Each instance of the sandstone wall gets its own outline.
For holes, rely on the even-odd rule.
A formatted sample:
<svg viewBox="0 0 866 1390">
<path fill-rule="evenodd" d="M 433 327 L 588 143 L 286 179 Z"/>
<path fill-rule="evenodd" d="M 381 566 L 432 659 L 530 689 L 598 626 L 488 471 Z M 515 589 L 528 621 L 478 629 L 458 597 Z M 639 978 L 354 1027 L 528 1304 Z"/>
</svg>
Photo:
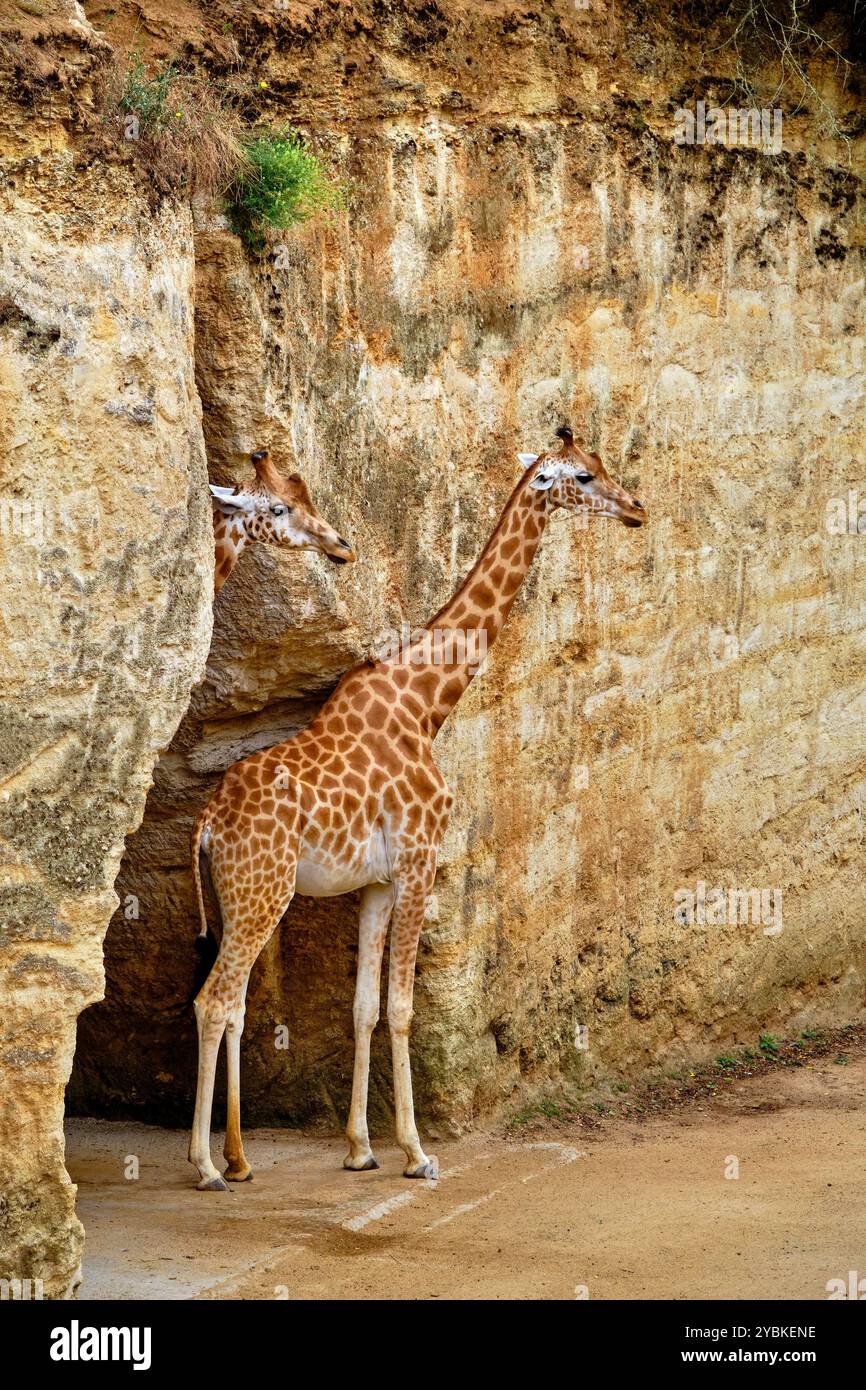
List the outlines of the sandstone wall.
<svg viewBox="0 0 866 1390">
<path fill-rule="evenodd" d="M 203 668 L 210 640 L 212 581 L 211 517 L 200 409 L 194 381 L 192 228 L 189 213 L 166 206 L 153 214 L 125 171 L 80 162 L 80 133 L 104 79 L 105 48 L 74 6 L 54 7 L 50 21 L 20 14 L 14 50 L 4 48 L 0 133 L 4 178 L 0 198 L 0 548 L 2 554 L 0 788 L 0 1277 L 39 1280 L 45 1297 L 68 1295 L 77 1281 L 83 1235 L 63 1159 L 63 1108 L 80 1010 L 103 996 L 103 935 L 117 901 L 113 888 L 127 835 L 141 820 L 154 762 L 170 741 Z"/>
<path fill-rule="evenodd" d="M 555 521 L 491 663 L 440 735 L 438 757 L 458 796 L 420 955 L 413 1048 L 420 1110 L 439 1125 L 461 1126 L 535 1092 L 702 1056 L 761 1031 L 860 1015 L 864 1001 L 866 889 L 861 868 L 866 688 L 866 575 L 861 538 L 827 532 L 825 503 L 862 485 L 864 383 L 862 145 L 819 140 L 813 112 L 786 119 L 782 154 L 673 144 L 673 110 L 716 91 L 731 55 L 702 56 L 701 27 L 672 29 L 668 12 L 633 22 L 592 8 L 498 4 L 254 8 L 233 32 L 264 120 L 301 123 L 337 164 L 352 191 L 348 216 L 292 231 L 266 259 L 254 261 L 216 219 L 201 216 L 196 234 L 197 378 L 213 475 L 222 482 L 240 475 L 239 454 L 260 444 L 298 460 L 326 517 L 355 537 L 362 559 L 351 571 L 335 571 L 316 558 L 249 553 L 218 600 L 208 675 L 157 774 L 144 825 L 130 843 L 118 889 L 140 915 L 116 914 L 107 940 L 108 998 L 83 1017 L 72 1103 L 83 1111 L 189 1121 L 195 1066 L 193 1023 L 185 1013 L 196 924 L 187 856 L 190 822 L 228 763 L 301 727 L 344 669 L 402 621 L 424 622 L 471 564 L 517 474 L 516 450 L 542 448 L 567 418 L 649 508 L 651 525 L 638 532 Z M 296 901 L 253 974 L 244 1044 L 244 1111 L 249 1120 L 344 1122 L 350 1078 L 356 901 Z M 675 892 L 698 885 L 782 890 L 782 933 L 768 936 L 760 923 L 690 928 L 675 921 Z M 391 1104 L 385 1029 L 375 1046 L 371 1105 L 381 1128 Z M 841 94 L 828 68 L 815 80 L 856 134 L 856 81 Z M 184 36 L 216 70 L 228 62 L 225 35 Z M 145 6 L 155 52 L 174 42 L 162 10 Z M 289 1025 L 290 1049 L 274 1047 L 280 1024 Z M 574 1048 L 577 1026 L 587 1026 L 589 1051 Z"/>
</svg>

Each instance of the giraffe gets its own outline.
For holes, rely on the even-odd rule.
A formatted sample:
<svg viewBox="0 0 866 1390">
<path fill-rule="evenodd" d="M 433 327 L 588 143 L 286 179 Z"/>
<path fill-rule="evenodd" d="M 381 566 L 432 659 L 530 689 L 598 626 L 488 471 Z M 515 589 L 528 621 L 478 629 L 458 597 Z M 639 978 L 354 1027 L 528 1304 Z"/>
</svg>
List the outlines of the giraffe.
<svg viewBox="0 0 866 1390">
<path fill-rule="evenodd" d="M 349 543 L 321 519 L 315 508 L 305 483 L 296 472 L 284 478 L 271 461 L 268 450 L 259 450 L 251 454 L 256 479 L 230 489 L 210 484 L 214 512 L 215 570 L 214 586 L 216 595 L 230 574 L 248 542 L 264 542 L 286 547 L 319 550 L 335 563 L 353 562 L 356 557 Z"/>
<path fill-rule="evenodd" d="M 199 1169 L 199 1190 L 227 1190 L 226 1181 L 242 1181 L 251 1175 L 241 1139 L 239 1069 L 246 991 L 251 967 L 297 893 L 325 898 L 361 889 L 358 966 L 353 1011 L 355 1054 L 345 1167 L 353 1172 L 378 1168 L 370 1143 L 366 1116 L 371 1035 L 378 1021 L 382 958 L 389 922 L 390 946 L 387 1013 L 392 1047 L 397 1139 L 406 1156 L 405 1177 L 435 1177 L 436 1167 L 421 1146 L 414 1118 L 409 1045 L 416 954 L 426 905 L 453 796 L 431 753 L 434 737 L 478 670 L 478 642 L 466 643 L 469 632 L 483 636 L 485 650 L 499 633 L 536 552 L 550 514 L 559 507 L 584 517 L 610 517 L 636 528 L 647 519 L 643 505 L 612 480 L 597 455 L 584 452 L 563 425 L 560 450 L 519 456 L 524 470 L 476 564 L 452 598 L 395 658 L 363 662 L 345 675 L 314 721 L 296 736 L 230 767 L 196 824 L 192 839 L 192 864 L 201 921 L 200 946 L 210 940 L 200 873 L 205 868 L 220 910 L 222 933 L 216 957 L 195 1002 L 199 1044 L 198 1084 L 188 1159 Z M 227 1052 L 227 1118 L 224 1177 L 217 1170 L 210 1155 L 210 1120 L 217 1055 L 224 1032 Z"/>
</svg>

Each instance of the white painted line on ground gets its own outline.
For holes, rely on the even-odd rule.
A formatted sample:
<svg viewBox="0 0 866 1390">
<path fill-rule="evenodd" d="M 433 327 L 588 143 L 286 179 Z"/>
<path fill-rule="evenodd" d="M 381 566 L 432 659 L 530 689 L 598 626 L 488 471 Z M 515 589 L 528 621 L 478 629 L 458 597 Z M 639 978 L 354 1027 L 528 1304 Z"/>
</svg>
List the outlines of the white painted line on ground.
<svg viewBox="0 0 866 1390">
<path fill-rule="evenodd" d="M 524 1184 L 550 1171 L 561 1164 L 570 1164 L 587 1154 L 556 1142 L 539 1142 L 510 1147 L 505 1152 L 516 1153 L 527 1151 L 555 1151 L 557 1155 L 557 1162 L 521 1178 L 519 1183 Z M 423 1228 L 425 1233 L 429 1233 L 453 1220 L 457 1217 L 471 1212 L 516 1184 L 512 1181 L 483 1195 L 472 1202 L 462 1204 L 440 1218 Z"/>
<path fill-rule="evenodd" d="M 559 1151 L 558 1156 L 559 1163 L 564 1164 L 574 1163 L 577 1159 L 589 1157 L 584 1151 L 578 1151 L 568 1146 L 553 1142 L 539 1142 L 537 1143 L 529 1143 L 524 1146 L 527 1150 Z M 551 1170 L 556 1165 L 549 1165 L 548 1167 L 528 1175 L 520 1180 L 525 1184 Z"/>
<path fill-rule="evenodd" d="M 378 1203 L 363 1213 L 340 1223 L 343 1229 L 358 1232 L 372 1222 L 380 1220 L 389 1215 L 392 1211 L 413 1201 L 423 1191 L 436 1190 L 440 1181 L 449 1179 L 470 1169 L 489 1156 L 487 1152 L 475 1157 L 472 1161 L 441 1171 L 436 1179 L 414 1179 L 412 1188 L 398 1193 Z"/>
<path fill-rule="evenodd" d="M 373 1223 L 383 1219 L 402 1207 L 411 1203 L 424 1191 L 437 1190 L 440 1182 L 467 1172 L 489 1157 L 489 1152 L 484 1152 L 467 1162 L 441 1171 L 436 1179 L 417 1179 L 411 1190 L 402 1191 L 377 1203 L 366 1211 L 340 1222 L 343 1229 L 357 1233 Z M 557 1142 L 537 1142 L 508 1147 L 504 1152 L 515 1153 L 538 1151 L 556 1153 L 556 1163 L 520 1179 L 520 1183 L 526 1183 L 543 1174 L 559 1164 L 570 1164 L 580 1158 L 587 1157 L 585 1153 Z M 503 1187 L 497 1188 L 470 1203 L 462 1204 L 424 1228 L 424 1232 L 429 1232 L 482 1205 L 515 1183 L 506 1183 Z"/>
<path fill-rule="evenodd" d="M 503 1189 L 495 1189 L 471 1202 L 460 1205 L 447 1214 L 433 1222 L 423 1228 L 424 1233 L 430 1233 L 439 1227 L 449 1223 L 457 1217 L 470 1212 L 493 1199 Z"/>
<path fill-rule="evenodd" d="M 372 1222 L 380 1220 L 398 1208 L 414 1200 L 417 1194 L 413 1189 L 397 1194 L 381 1202 L 364 1213 L 341 1223 L 343 1229 L 355 1232 L 359 1231 Z"/>
</svg>

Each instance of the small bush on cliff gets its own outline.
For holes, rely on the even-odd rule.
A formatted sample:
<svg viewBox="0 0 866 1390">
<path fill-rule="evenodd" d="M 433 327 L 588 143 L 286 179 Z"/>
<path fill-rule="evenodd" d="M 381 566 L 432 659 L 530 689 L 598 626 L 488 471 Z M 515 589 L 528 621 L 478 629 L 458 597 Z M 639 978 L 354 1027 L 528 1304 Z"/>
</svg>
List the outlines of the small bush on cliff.
<svg viewBox="0 0 866 1390">
<path fill-rule="evenodd" d="M 129 52 L 125 65 L 115 65 L 108 81 L 106 118 L 116 123 L 130 152 L 145 169 L 157 193 L 180 191 L 212 200 L 222 197 L 246 166 L 246 156 L 240 138 L 241 121 L 223 93 L 196 72 L 183 72 L 172 62 L 149 70 L 140 52 Z"/>
<path fill-rule="evenodd" d="M 250 245 L 259 250 L 263 245 L 265 229 L 283 230 L 293 224 L 304 221 L 321 211 L 337 209 L 344 203 L 344 190 L 335 182 L 301 135 L 285 127 L 280 132 L 259 134 L 245 145 L 246 167 L 240 170 L 233 183 L 228 197 L 228 214 L 234 230 Z"/>
<path fill-rule="evenodd" d="M 232 227 L 253 249 L 263 249 L 268 229 L 281 230 L 343 204 L 345 194 L 300 133 L 285 127 L 275 132 L 245 132 L 238 110 L 239 90 L 230 84 L 214 82 L 196 71 L 183 71 L 176 62 L 148 66 L 140 51 L 130 51 L 124 64 L 113 64 L 107 88 L 105 120 L 122 137 L 132 158 L 146 171 L 153 193 L 182 192 L 212 202 L 224 201 Z"/>
</svg>

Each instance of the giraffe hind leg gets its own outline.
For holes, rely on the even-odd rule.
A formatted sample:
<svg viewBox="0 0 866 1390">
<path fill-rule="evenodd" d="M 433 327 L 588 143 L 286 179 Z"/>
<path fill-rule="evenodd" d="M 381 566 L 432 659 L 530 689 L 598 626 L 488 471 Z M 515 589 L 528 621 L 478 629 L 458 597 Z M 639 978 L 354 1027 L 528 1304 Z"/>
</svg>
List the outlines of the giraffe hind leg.
<svg viewBox="0 0 866 1390">
<path fill-rule="evenodd" d="M 397 1139 L 406 1154 L 404 1176 L 412 1178 L 434 1178 L 439 1174 L 436 1159 L 428 1158 L 421 1145 L 415 1122 L 409 1047 L 409 1037 L 413 1006 L 415 963 L 427 899 L 435 873 L 435 850 L 404 851 L 395 863 L 396 896 L 392 919 L 388 993 L 388 1018 L 392 1047 Z"/>
<path fill-rule="evenodd" d="M 370 1144 L 367 1120 L 367 1107 L 371 1037 L 379 1017 L 381 965 L 388 924 L 394 900 L 394 886 L 390 884 L 369 884 L 363 891 L 361 902 L 358 963 L 353 1013 L 355 1036 L 355 1051 L 351 1105 L 347 1131 L 349 1150 L 343 1165 L 349 1171 L 363 1171 L 378 1168 Z"/>
<path fill-rule="evenodd" d="M 241 1181 L 250 1177 L 251 1171 L 243 1150 L 240 1125 L 240 1043 L 243 1026 L 247 983 L 252 965 L 277 926 L 292 897 L 293 876 L 287 898 L 272 902 L 265 911 L 261 909 L 251 919 L 237 913 L 225 924 L 217 961 L 194 1002 L 199 1040 L 199 1063 L 195 1110 L 188 1158 L 199 1170 L 199 1190 L 228 1190 L 226 1181 Z M 215 1071 L 220 1043 L 227 1032 L 228 1094 L 226 1139 L 224 1152 L 229 1165 L 224 1176 L 217 1171 L 210 1154 L 210 1133 Z"/>
<path fill-rule="evenodd" d="M 210 1151 L 210 1123 L 217 1056 L 226 1021 L 219 1010 L 209 1010 L 206 1003 L 200 1003 L 200 995 L 195 1004 L 198 1033 L 198 1073 L 195 1110 L 188 1154 L 189 1161 L 199 1169 L 199 1190 L 227 1191 L 227 1185 L 212 1162 Z"/>
<path fill-rule="evenodd" d="M 252 1179 L 252 1171 L 244 1153 L 240 1120 L 240 1046 L 244 1023 L 246 990 L 248 981 L 248 976 L 243 989 L 244 998 L 238 1008 L 228 1017 L 226 1025 L 227 1079 L 227 1118 L 225 1142 L 223 1152 L 228 1165 L 223 1175 L 226 1181 L 240 1182 Z"/>
</svg>

